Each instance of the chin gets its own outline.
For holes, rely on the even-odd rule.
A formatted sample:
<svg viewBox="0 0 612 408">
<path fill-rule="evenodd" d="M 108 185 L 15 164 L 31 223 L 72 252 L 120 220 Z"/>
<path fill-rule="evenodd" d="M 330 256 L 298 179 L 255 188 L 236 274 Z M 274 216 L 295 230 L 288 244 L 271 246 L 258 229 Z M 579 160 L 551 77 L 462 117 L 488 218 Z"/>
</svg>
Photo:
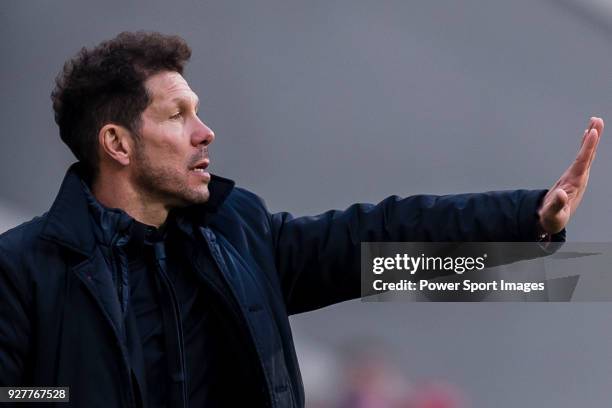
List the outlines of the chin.
<svg viewBox="0 0 612 408">
<path fill-rule="evenodd" d="M 189 195 L 185 198 L 189 206 L 190 205 L 203 204 L 207 202 L 210 197 L 210 193 L 207 187 L 208 186 L 204 186 L 193 190 Z"/>
<path fill-rule="evenodd" d="M 210 194 L 207 188 L 205 189 L 197 188 L 199 189 L 182 189 L 184 190 L 169 192 L 171 191 L 166 191 L 166 201 L 171 208 L 183 208 L 195 205 L 200 205 L 205 203 L 209 200 Z"/>
</svg>

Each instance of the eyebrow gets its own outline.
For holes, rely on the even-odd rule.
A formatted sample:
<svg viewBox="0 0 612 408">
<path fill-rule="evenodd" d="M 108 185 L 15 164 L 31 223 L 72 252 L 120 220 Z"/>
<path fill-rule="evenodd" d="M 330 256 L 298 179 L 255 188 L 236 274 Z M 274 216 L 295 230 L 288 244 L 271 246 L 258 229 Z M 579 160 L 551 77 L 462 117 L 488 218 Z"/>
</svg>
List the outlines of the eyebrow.
<svg viewBox="0 0 612 408">
<path fill-rule="evenodd" d="M 190 104 L 191 98 L 180 97 L 176 97 L 171 100 L 172 103 L 176 103 L 180 105 Z M 194 98 L 195 100 L 195 109 L 197 110 L 199 107 L 200 102 L 199 98 L 196 94 Z"/>
</svg>

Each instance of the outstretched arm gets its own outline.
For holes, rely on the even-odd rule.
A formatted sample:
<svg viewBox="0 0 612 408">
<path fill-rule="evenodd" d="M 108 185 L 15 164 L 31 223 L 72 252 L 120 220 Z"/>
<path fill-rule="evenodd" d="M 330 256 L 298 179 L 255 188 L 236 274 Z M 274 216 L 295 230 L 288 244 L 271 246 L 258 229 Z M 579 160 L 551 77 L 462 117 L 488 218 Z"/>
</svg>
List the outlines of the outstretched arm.
<svg viewBox="0 0 612 408">
<path fill-rule="evenodd" d="M 395 196 L 389 197 L 377 205 L 356 204 L 343 211 L 330 211 L 317 216 L 293 218 L 288 212 L 271 215 L 271 228 L 275 244 L 276 264 L 280 277 L 286 304 L 290 314 L 311 310 L 360 296 L 360 242 L 407 241 L 411 242 L 494 241 L 500 242 L 517 241 L 537 241 L 537 209 L 547 190 L 518 190 L 441 196 L 421 195 L 402 199 Z M 563 239 L 564 231 L 561 232 L 559 240 Z"/>
<path fill-rule="evenodd" d="M 344 211 L 330 211 L 314 217 L 293 218 L 288 212 L 270 215 L 271 229 L 275 245 L 276 263 L 289 313 L 299 313 L 360 296 L 360 243 L 390 241 L 435 242 L 464 241 L 484 242 L 537 241 L 540 233 L 557 234 L 552 240 L 563 241 L 565 234 L 564 227 L 580 202 L 588 181 L 588 174 L 603 127 L 602 119 L 592 118 L 591 129 L 585 132 L 581 149 L 576 160 L 550 190 L 521 190 L 440 196 L 422 195 L 405 198 L 389 197 L 377 205 L 356 204 Z"/>
</svg>

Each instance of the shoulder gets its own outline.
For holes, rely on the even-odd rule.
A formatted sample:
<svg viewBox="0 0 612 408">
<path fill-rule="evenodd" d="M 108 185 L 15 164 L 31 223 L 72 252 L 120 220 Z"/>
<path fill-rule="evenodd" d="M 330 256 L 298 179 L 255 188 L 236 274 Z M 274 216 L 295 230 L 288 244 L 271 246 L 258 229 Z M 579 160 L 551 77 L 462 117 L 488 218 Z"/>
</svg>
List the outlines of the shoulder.
<svg viewBox="0 0 612 408">
<path fill-rule="evenodd" d="M 246 189 L 239 187 L 235 187 L 220 207 L 212 220 L 212 224 L 218 228 L 225 229 L 231 225 L 236 224 L 241 226 L 241 228 L 248 227 L 249 229 L 264 230 L 268 230 L 270 219 L 270 215 L 263 199 L 254 193 Z"/>
<path fill-rule="evenodd" d="M 24 254 L 31 253 L 40 243 L 39 238 L 45 224 L 47 215 L 46 213 L 41 216 L 36 217 L 29 221 L 23 223 L 1 234 L 0 235 L 0 263 L 14 262 Z"/>
<path fill-rule="evenodd" d="M 268 212 L 264 200 L 254 193 L 246 189 L 239 187 L 234 187 L 234 188 L 218 211 L 221 213 L 226 213 L 230 212 L 237 213 L 236 215 L 246 216 L 253 215 L 266 216 L 267 218 Z"/>
<path fill-rule="evenodd" d="M 244 188 L 240 187 L 234 187 L 232 191 L 229 196 L 228 196 L 224 205 L 235 206 L 246 206 L 261 207 L 265 208 L 265 203 L 263 199 L 254 193 Z"/>
</svg>

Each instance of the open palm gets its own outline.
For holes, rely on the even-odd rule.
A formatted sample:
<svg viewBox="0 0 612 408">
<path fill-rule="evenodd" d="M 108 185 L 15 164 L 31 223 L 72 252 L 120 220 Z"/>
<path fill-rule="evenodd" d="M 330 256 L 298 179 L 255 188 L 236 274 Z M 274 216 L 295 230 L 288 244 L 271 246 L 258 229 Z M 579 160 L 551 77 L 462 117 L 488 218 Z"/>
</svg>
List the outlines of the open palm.
<svg viewBox="0 0 612 408">
<path fill-rule="evenodd" d="M 587 187 L 591 165 L 594 159 L 599 141 L 604 128 L 604 123 L 601 118 L 591 117 L 588 128 L 584 133 L 581 146 L 575 160 L 552 187 L 545 196 L 538 212 L 541 229 L 545 232 L 551 234 L 561 231 L 566 225 L 580 203 Z"/>
</svg>

